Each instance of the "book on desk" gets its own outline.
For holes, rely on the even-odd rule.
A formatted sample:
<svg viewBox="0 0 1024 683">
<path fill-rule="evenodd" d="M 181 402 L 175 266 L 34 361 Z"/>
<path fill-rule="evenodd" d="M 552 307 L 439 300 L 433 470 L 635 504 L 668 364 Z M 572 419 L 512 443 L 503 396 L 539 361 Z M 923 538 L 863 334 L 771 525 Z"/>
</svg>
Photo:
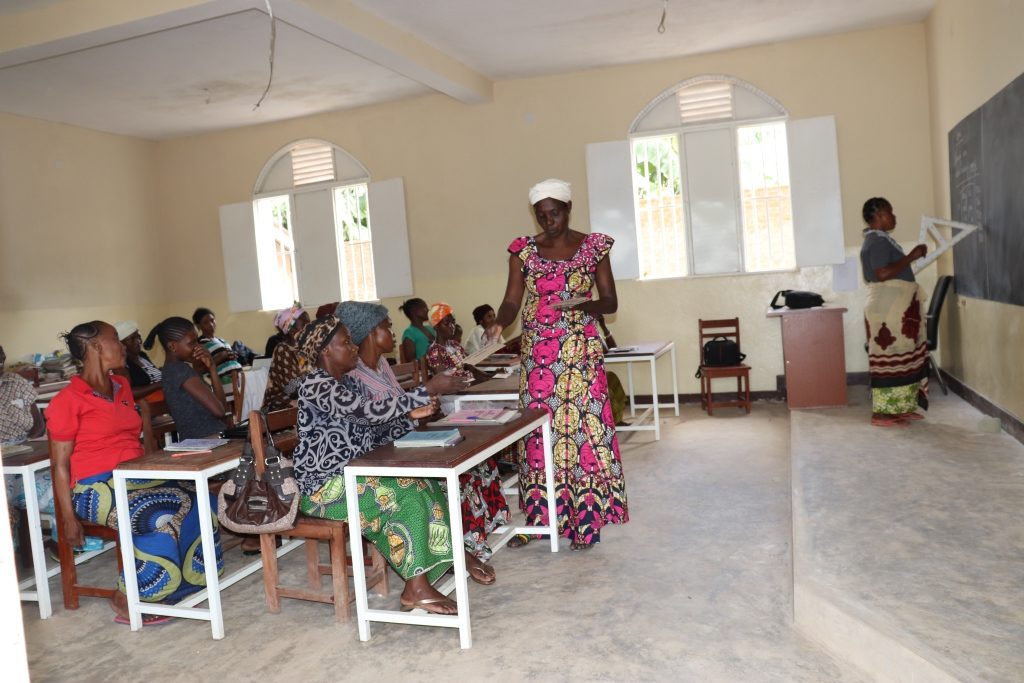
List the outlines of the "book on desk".
<svg viewBox="0 0 1024 683">
<path fill-rule="evenodd" d="M 458 429 L 444 429 L 446 430 L 413 431 L 394 441 L 395 448 L 440 447 L 452 446 L 464 439 Z"/>
<path fill-rule="evenodd" d="M 518 411 L 502 408 L 477 408 L 459 410 L 431 424 L 438 426 L 489 426 L 505 424 L 521 415 Z"/>
<path fill-rule="evenodd" d="M 208 451 L 228 443 L 229 439 L 218 438 L 216 439 L 187 439 L 167 445 L 164 449 L 169 452 L 189 452 Z"/>
</svg>

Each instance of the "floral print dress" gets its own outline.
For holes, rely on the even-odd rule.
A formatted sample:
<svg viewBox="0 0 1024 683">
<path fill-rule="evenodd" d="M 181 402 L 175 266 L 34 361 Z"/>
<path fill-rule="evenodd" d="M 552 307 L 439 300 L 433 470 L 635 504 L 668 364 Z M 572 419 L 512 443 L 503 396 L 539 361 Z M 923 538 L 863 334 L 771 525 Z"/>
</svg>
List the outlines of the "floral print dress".
<svg viewBox="0 0 1024 683">
<path fill-rule="evenodd" d="M 614 239 L 598 232 L 587 235 L 575 254 L 567 260 L 548 260 L 539 255 L 534 237 L 522 237 L 513 241 L 507 250 L 521 260 L 526 286 L 526 299 L 522 316 L 522 330 L 520 402 L 523 407 L 545 409 L 551 416 L 555 478 L 556 509 L 560 534 L 579 544 L 598 543 L 603 525 L 627 523 L 628 514 L 623 473 L 604 366 L 603 348 L 594 318 L 580 310 L 558 310 L 551 304 L 575 297 L 590 296 L 598 263 L 608 255 Z M 520 504 L 530 525 L 547 524 L 548 516 L 542 435 L 539 429 L 522 442 L 519 467 Z"/>
</svg>

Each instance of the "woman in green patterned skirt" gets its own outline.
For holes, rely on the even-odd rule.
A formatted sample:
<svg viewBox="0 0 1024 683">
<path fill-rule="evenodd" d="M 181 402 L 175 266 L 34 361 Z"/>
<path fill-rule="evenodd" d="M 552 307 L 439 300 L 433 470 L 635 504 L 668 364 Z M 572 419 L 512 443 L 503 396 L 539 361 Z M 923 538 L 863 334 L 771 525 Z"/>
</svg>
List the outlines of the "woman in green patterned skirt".
<svg viewBox="0 0 1024 683">
<path fill-rule="evenodd" d="M 372 448 L 373 428 L 394 421 L 398 416 L 427 417 L 436 410 L 436 394 L 452 392 L 462 385 L 457 379 L 443 374 L 408 394 L 371 401 L 347 388 L 340 379 L 357 365 L 358 351 L 344 325 L 335 316 L 325 316 L 308 325 L 299 339 L 299 354 L 309 373 L 303 378 L 298 395 L 298 444 L 294 452 L 294 467 L 302 494 L 300 508 L 303 514 L 341 520 L 348 518 L 343 472 L 346 462 L 362 455 Z M 361 534 L 380 551 L 406 583 L 401 599 L 402 610 L 421 609 L 438 614 L 456 614 L 456 604 L 431 586 L 452 566 L 453 547 L 448 519 L 446 493 L 437 480 L 369 476 L 358 487 Z"/>
<path fill-rule="evenodd" d="M 916 412 L 917 406 L 927 409 L 928 360 L 927 342 L 923 324 L 920 293 L 910 263 L 926 255 L 927 249 L 923 244 L 916 245 L 908 255 L 890 235 L 897 225 L 892 205 L 885 198 L 875 197 L 864 203 L 862 214 L 867 226 L 860 255 L 864 277 L 869 286 L 864 308 L 872 399 L 872 424 L 878 426 L 905 426 L 910 421 L 923 419 L 922 414 Z"/>
</svg>

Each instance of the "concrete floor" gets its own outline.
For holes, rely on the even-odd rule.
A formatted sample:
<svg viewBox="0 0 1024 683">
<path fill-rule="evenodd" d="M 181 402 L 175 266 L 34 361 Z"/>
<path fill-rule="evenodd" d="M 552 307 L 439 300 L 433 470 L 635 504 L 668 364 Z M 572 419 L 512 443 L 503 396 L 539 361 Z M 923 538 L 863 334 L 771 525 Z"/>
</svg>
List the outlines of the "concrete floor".
<svg viewBox="0 0 1024 683">
<path fill-rule="evenodd" d="M 934 384 L 928 418 L 904 428 L 876 428 L 868 424 L 869 398 L 863 387 L 851 392 L 851 408 L 797 412 L 792 415 L 797 613 L 797 625 L 882 680 L 1024 681 L 1024 527 L 1021 523 L 1021 502 L 1024 498 L 1024 447 L 956 396 L 943 396 Z M 830 624 L 820 618 L 824 606 L 846 614 L 829 614 Z M 809 606 L 805 629 L 801 600 L 807 594 Z"/>
<path fill-rule="evenodd" d="M 499 581 L 492 588 L 471 584 L 474 648 L 460 652 L 455 631 L 375 623 L 370 643 L 359 643 L 353 623 L 335 623 L 330 606 L 286 600 L 279 615 L 265 613 L 260 574 L 249 578 L 223 593 L 227 637 L 213 642 L 207 623 L 181 620 L 135 633 L 114 623 L 106 601 L 87 599 L 76 613 L 57 607 L 53 618 L 40 622 L 34 603 L 22 603 L 33 681 L 167 680 L 234 681 L 256 679 L 274 681 L 383 680 L 505 680 L 840 681 L 860 681 L 864 678 L 797 633 L 791 625 L 790 433 L 788 412 L 783 404 L 759 402 L 749 416 L 728 409 L 710 420 L 694 406 L 684 407 L 682 419 L 667 419 L 658 444 L 646 433 L 628 434 L 622 449 L 632 521 L 627 526 L 606 528 L 602 545 L 586 553 L 550 553 L 542 543 L 500 552 L 493 558 Z M 301 553 L 285 557 L 281 567 L 301 581 Z M 112 575 L 113 557 L 95 559 L 89 572 Z M 389 596 L 377 604 L 398 604 L 397 580 Z"/>
</svg>

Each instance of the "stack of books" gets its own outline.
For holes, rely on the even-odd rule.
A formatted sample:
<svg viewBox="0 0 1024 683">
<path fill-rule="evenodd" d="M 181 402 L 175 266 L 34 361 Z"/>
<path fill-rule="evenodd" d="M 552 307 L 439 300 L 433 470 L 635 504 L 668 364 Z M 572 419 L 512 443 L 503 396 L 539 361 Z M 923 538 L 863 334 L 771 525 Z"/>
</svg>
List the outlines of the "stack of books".
<svg viewBox="0 0 1024 683">
<path fill-rule="evenodd" d="M 395 448 L 438 447 L 452 446 L 464 439 L 458 429 L 449 429 L 445 430 L 412 431 L 394 442 Z"/>
<path fill-rule="evenodd" d="M 77 369 L 69 353 L 44 359 L 40 365 L 40 382 L 47 382 L 67 380 L 76 375 L 77 375 Z"/>
<path fill-rule="evenodd" d="M 459 410 L 433 423 L 435 425 L 469 426 L 502 425 L 520 416 L 520 412 L 511 409 L 501 408 L 477 408 Z"/>
<path fill-rule="evenodd" d="M 202 452 L 209 451 L 220 446 L 227 444 L 229 440 L 221 438 L 213 439 L 187 439 L 167 445 L 164 450 L 171 452 Z"/>
</svg>

